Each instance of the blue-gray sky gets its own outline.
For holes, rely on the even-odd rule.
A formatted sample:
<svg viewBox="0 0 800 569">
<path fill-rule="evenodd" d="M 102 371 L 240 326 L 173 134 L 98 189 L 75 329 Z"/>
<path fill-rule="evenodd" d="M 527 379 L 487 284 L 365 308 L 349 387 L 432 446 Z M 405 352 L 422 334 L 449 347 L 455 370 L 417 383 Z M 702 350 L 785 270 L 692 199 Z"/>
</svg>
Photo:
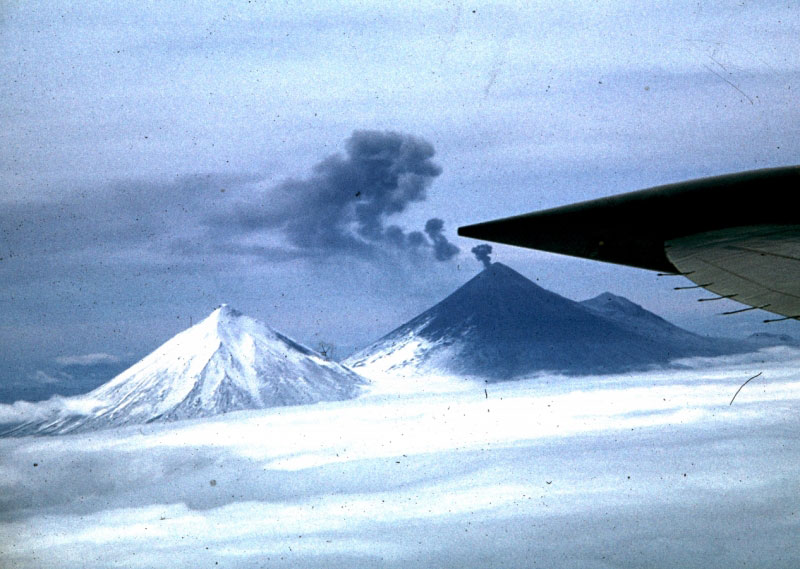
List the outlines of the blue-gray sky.
<svg viewBox="0 0 800 569">
<path fill-rule="evenodd" d="M 659 2 L 412 3 L 325 2 L 318 6 L 288 2 L 105 3 L 7 2 L 0 6 L 1 146 L 0 159 L 0 343 L 7 368 L 1 381 L 45 381 L 35 372 L 58 367 L 58 359 L 105 354 L 120 361 L 139 357 L 225 301 L 308 344 L 333 344 L 341 355 L 379 336 L 439 300 L 482 267 L 469 251 L 478 243 L 454 235 L 459 225 L 696 177 L 800 162 L 800 8 L 787 2 Z M 610 289 L 692 330 L 739 335 L 761 329 L 759 315 L 721 319 L 719 303 L 694 303 L 703 293 L 673 292 L 674 282 L 646 272 L 496 245 L 492 255 L 554 291 L 579 300 Z M 350 178 L 374 171 L 389 177 L 390 200 L 377 196 L 349 201 L 336 193 Z M 392 147 L 386 166 L 362 168 L 357 159 L 371 135 Z M 793 332 L 792 325 L 767 329 Z"/>
</svg>

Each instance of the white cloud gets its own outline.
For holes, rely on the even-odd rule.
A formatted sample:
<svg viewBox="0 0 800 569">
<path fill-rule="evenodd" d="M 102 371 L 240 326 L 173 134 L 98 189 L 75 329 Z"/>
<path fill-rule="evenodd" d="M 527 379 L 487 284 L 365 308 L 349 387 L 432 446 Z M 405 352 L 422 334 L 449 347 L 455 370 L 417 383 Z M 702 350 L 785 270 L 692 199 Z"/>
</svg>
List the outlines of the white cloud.
<svg viewBox="0 0 800 569">
<path fill-rule="evenodd" d="M 798 566 L 800 551 L 796 542 L 800 450 L 793 444 L 800 379 L 796 367 L 798 351 L 779 348 L 745 356 L 684 361 L 686 368 L 609 377 L 541 377 L 489 386 L 487 399 L 483 384 L 437 382 L 435 391 L 381 389 L 354 401 L 236 413 L 205 420 L 133 427 L 72 436 L 0 441 L 0 542 L 13 544 L 1 554 L 12 567 L 36 567 L 43 555 L 67 568 L 83 566 L 88 558 L 100 565 L 153 566 L 166 557 L 174 567 L 192 567 L 209 560 L 255 568 L 266 561 L 277 566 L 332 567 L 487 566 L 526 567 L 532 564 L 560 567 L 677 566 L 731 567 L 745 560 L 759 566 Z M 729 397 L 757 366 L 764 380 L 748 384 L 731 407 Z M 719 547 L 719 543 L 738 543 L 741 547 Z"/>
<path fill-rule="evenodd" d="M 121 362 L 120 358 L 114 355 L 105 353 L 92 353 L 83 355 L 61 356 L 56 358 L 56 362 L 62 366 L 91 366 L 101 364 L 115 364 Z"/>
<path fill-rule="evenodd" d="M 31 379 L 36 382 L 44 384 L 52 385 L 62 383 L 62 382 L 71 378 L 72 377 L 66 374 L 61 374 L 53 375 L 41 370 L 38 370 L 31 375 Z"/>
<path fill-rule="evenodd" d="M 101 402 L 85 397 L 64 397 L 56 395 L 47 400 L 38 402 L 18 401 L 11 404 L 0 404 L 0 425 L 41 421 L 47 419 L 54 419 L 60 417 L 90 414 Z"/>
</svg>

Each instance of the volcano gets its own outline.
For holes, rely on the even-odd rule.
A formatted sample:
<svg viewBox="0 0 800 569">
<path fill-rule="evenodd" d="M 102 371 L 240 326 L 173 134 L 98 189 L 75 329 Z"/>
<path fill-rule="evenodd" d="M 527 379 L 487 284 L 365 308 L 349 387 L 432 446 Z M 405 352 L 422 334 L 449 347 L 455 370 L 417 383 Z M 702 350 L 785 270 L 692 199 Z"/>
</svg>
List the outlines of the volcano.
<svg viewBox="0 0 800 569">
<path fill-rule="evenodd" d="M 365 380 L 341 365 L 326 360 L 318 354 L 265 325 L 223 304 L 201 322 L 177 335 L 140 361 L 105 384 L 84 395 L 40 402 L 42 420 L 15 426 L 6 433 L 12 435 L 41 434 L 61 434 L 127 425 L 212 416 L 233 411 L 349 399 L 357 395 Z"/>
<path fill-rule="evenodd" d="M 545 371 L 573 374 L 588 374 L 617 372 L 663 365 L 676 358 L 701 355 L 708 356 L 744 350 L 741 342 L 705 338 L 679 328 L 623 298 L 607 293 L 583 303 L 573 301 L 541 287 L 502 263 L 493 263 L 444 300 L 347 359 L 345 364 L 368 377 L 385 374 L 416 376 L 430 374 L 473 376 L 492 381 L 506 380 Z"/>
</svg>

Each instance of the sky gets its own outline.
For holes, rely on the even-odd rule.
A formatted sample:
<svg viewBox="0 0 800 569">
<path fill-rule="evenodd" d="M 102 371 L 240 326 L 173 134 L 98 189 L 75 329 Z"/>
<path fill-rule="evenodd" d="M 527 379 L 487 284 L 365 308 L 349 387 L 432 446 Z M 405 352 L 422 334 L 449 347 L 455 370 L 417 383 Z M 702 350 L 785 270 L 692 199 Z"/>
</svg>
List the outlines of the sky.
<svg viewBox="0 0 800 569">
<path fill-rule="evenodd" d="M 472 3 L 261 2 L 129 3 L 5 2 L 0 5 L 0 138 L 0 344 L 3 348 L 0 383 L 58 389 L 79 375 L 75 369 L 128 365 L 225 302 L 314 348 L 331 345 L 339 358 L 374 340 L 440 300 L 483 268 L 470 249 L 480 243 L 456 236 L 457 226 L 691 178 L 799 163 L 800 8 L 787 2 L 580 2 Z M 761 331 L 797 333 L 796 324 L 762 326 L 763 315 L 717 316 L 737 304 L 694 302 L 709 293 L 672 290 L 680 283 L 648 272 L 493 244 L 492 260 L 504 262 L 544 287 L 579 301 L 610 290 L 696 332 L 736 336 Z"/>
</svg>

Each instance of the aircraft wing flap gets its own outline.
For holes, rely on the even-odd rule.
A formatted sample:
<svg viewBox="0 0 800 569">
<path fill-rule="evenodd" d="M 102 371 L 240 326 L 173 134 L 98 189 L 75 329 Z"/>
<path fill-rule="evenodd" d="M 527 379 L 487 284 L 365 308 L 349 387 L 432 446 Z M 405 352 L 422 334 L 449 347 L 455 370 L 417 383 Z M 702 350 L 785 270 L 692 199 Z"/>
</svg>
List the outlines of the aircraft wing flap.
<svg viewBox="0 0 800 569">
<path fill-rule="evenodd" d="M 756 308 L 760 308 L 790 318 L 800 317 L 800 226 L 761 226 L 741 227 L 695 235 L 667 242 L 665 250 L 669 260 L 691 281 L 719 295 Z"/>
</svg>

